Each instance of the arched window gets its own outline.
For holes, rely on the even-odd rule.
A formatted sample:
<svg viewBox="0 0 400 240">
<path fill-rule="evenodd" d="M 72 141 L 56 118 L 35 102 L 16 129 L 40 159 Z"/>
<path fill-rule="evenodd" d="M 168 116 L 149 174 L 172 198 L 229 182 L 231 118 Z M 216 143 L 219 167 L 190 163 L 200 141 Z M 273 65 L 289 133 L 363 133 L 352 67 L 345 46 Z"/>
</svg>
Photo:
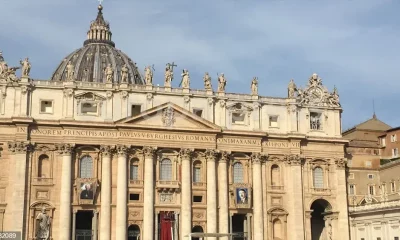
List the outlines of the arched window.
<svg viewBox="0 0 400 240">
<path fill-rule="evenodd" d="M 238 162 L 233 165 L 233 182 L 236 183 L 243 183 L 243 165 L 240 163 Z"/>
<path fill-rule="evenodd" d="M 50 163 L 49 158 L 47 155 L 43 154 L 44 155 L 40 155 L 38 161 L 38 169 L 37 176 L 40 178 L 50 178 Z"/>
<path fill-rule="evenodd" d="M 275 164 L 271 166 L 271 185 L 274 186 L 279 186 L 281 185 L 280 180 L 281 176 L 280 178 L 280 169 L 278 165 Z"/>
<path fill-rule="evenodd" d="M 320 167 L 315 167 L 313 170 L 313 178 L 314 188 L 324 188 L 324 184 L 323 169 Z"/>
<path fill-rule="evenodd" d="M 130 180 L 139 180 L 139 163 L 138 159 L 135 158 L 130 161 L 130 176 L 129 174 Z"/>
<path fill-rule="evenodd" d="M 282 223 L 280 219 L 275 219 L 273 222 L 273 240 L 279 240 L 283 239 L 282 228 Z"/>
<path fill-rule="evenodd" d="M 83 156 L 80 160 L 80 178 L 92 178 L 93 176 L 93 158 L 87 155 L 85 156 Z"/>
<path fill-rule="evenodd" d="M 170 159 L 163 159 L 160 164 L 160 180 L 172 180 L 172 163 Z"/>
<path fill-rule="evenodd" d="M 195 161 L 193 165 L 193 182 L 201 182 L 201 162 L 199 161 Z"/>
<path fill-rule="evenodd" d="M 128 240 L 139 240 L 140 238 L 140 229 L 138 225 L 130 225 L 128 228 Z"/>
</svg>

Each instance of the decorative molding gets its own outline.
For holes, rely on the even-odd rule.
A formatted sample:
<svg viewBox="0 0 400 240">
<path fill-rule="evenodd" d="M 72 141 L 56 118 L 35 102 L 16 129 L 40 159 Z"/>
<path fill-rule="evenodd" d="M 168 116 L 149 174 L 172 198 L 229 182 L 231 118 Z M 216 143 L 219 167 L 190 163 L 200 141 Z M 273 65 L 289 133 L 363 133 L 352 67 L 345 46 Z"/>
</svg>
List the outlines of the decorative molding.
<svg viewBox="0 0 400 240">
<path fill-rule="evenodd" d="M 114 146 L 105 145 L 101 145 L 103 146 L 100 146 L 100 151 L 103 157 L 110 157 L 113 150 L 114 150 Z"/>
<path fill-rule="evenodd" d="M 74 90 L 70 88 L 66 89 L 63 90 L 64 96 L 64 97 L 68 97 L 66 98 L 71 97 L 74 95 Z"/>
<path fill-rule="evenodd" d="M 195 150 L 191 149 L 183 148 L 185 149 L 181 149 L 179 153 L 179 157 L 182 159 L 189 160 L 193 155 L 193 151 Z"/>
<path fill-rule="evenodd" d="M 12 142 L 8 142 L 8 147 L 9 151 L 13 154 L 25 154 L 29 151 L 32 150 L 32 145 L 28 142 L 18 141 L 14 141 Z"/>
<path fill-rule="evenodd" d="M 126 155 L 128 151 L 128 147 L 124 145 L 117 145 L 116 149 L 118 156 L 126 156 Z"/>
<path fill-rule="evenodd" d="M 345 168 L 347 163 L 347 159 L 345 158 L 336 158 L 335 160 L 335 164 L 336 164 L 338 169 L 343 169 Z"/>
<path fill-rule="evenodd" d="M 252 163 L 255 164 L 260 164 L 264 162 L 265 162 L 268 157 L 268 155 L 260 153 L 252 153 L 251 158 Z"/>
<path fill-rule="evenodd" d="M 215 161 L 217 156 L 217 151 L 213 149 L 207 149 L 204 154 L 205 157 L 207 161 Z"/>
<path fill-rule="evenodd" d="M 74 145 L 72 144 L 58 144 L 56 147 L 57 152 L 61 155 L 71 155 L 74 149 Z"/>
<path fill-rule="evenodd" d="M 107 91 L 106 93 L 106 97 L 108 100 L 112 99 L 113 95 L 113 92 L 111 91 Z"/>
<path fill-rule="evenodd" d="M 284 156 L 284 160 L 287 164 L 294 165 L 301 165 L 303 162 L 303 157 L 302 159 L 300 155 L 293 154 L 289 154 L 291 155 L 286 155 Z"/>
<path fill-rule="evenodd" d="M 126 91 L 121 91 L 121 95 L 122 99 L 126 99 L 128 96 L 128 92 Z"/>
<path fill-rule="evenodd" d="M 221 151 L 220 153 L 220 157 L 219 161 L 222 162 L 226 163 L 227 162 L 230 160 L 230 155 L 231 153 L 227 151 Z"/>
<path fill-rule="evenodd" d="M 146 146 L 144 146 L 143 149 L 143 153 L 146 158 L 154 158 L 155 153 L 157 149 L 156 147 Z"/>
</svg>

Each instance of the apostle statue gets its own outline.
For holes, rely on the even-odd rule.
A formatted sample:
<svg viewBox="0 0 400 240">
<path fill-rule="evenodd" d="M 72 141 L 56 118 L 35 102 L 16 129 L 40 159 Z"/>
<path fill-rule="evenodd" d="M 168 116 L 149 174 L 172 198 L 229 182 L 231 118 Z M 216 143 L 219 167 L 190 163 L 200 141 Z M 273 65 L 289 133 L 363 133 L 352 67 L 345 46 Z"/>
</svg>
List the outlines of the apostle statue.
<svg viewBox="0 0 400 240">
<path fill-rule="evenodd" d="M 128 79 L 129 71 L 129 69 L 128 69 L 126 64 L 124 64 L 121 69 L 121 83 L 127 83 Z"/>
<path fill-rule="evenodd" d="M 112 83 L 113 81 L 114 71 L 112 67 L 111 68 L 111 64 L 108 64 L 106 70 L 105 68 L 106 78 L 106 82 L 108 83 Z"/>
<path fill-rule="evenodd" d="M 190 86 L 190 78 L 189 73 L 187 69 L 183 69 L 183 71 L 181 75 L 182 78 L 180 86 L 182 86 L 182 88 L 189 88 Z"/>
<path fill-rule="evenodd" d="M 340 107 L 340 104 L 338 92 L 336 86 L 334 88 L 333 94 L 332 92 L 328 97 L 328 100 L 329 104 L 333 107 Z"/>
<path fill-rule="evenodd" d="M 171 87 L 171 83 L 173 79 L 173 73 L 172 68 L 170 64 L 167 64 L 165 71 L 165 81 L 164 86 L 167 87 Z"/>
<path fill-rule="evenodd" d="M 254 77 L 251 84 L 251 89 L 252 95 L 258 95 L 258 77 Z"/>
<path fill-rule="evenodd" d="M 146 66 L 148 67 L 145 67 L 145 81 L 146 85 L 152 85 L 153 75 L 153 73 L 150 66 Z"/>
<path fill-rule="evenodd" d="M 28 57 L 26 58 L 22 61 L 21 59 L 20 62 L 20 63 L 22 67 L 22 76 L 27 76 L 25 77 L 29 76 L 30 71 L 31 67 L 31 65 L 29 61 L 29 58 Z"/>
<path fill-rule="evenodd" d="M 224 73 L 220 73 L 222 74 L 218 77 L 218 83 L 219 83 L 218 87 L 218 91 L 220 92 L 224 92 L 225 91 L 226 83 L 227 82 L 224 76 Z"/>
<path fill-rule="evenodd" d="M 46 209 L 44 206 L 41 211 L 36 217 L 37 226 L 36 239 L 41 240 L 49 240 L 50 238 L 50 233 L 51 217 L 46 214 Z"/>
<path fill-rule="evenodd" d="M 295 96 L 295 94 L 297 90 L 297 86 L 295 84 L 293 79 L 291 79 L 288 85 L 288 98 L 294 98 Z"/>
<path fill-rule="evenodd" d="M 70 81 L 73 81 L 75 71 L 74 70 L 75 66 L 74 68 L 74 65 L 72 65 L 71 61 L 69 61 L 66 67 L 66 79 Z"/>
<path fill-rule="evenodd" d="M 206 90 L 212 90 L 211 77 L 210 77 L 208 72 L 206 72 L 203 78 L 204 82 L 204 86 Z"/>
</svg>

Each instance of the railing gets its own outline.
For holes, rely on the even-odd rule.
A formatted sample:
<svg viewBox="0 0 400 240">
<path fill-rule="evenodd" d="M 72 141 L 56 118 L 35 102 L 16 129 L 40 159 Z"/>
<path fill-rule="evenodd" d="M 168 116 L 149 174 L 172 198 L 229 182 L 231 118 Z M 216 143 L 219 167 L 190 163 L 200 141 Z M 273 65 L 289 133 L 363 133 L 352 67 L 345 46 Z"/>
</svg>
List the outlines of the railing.
<svg viewBox="0 0 400 240">
<path fill-rule="evenodd" d="M 143 180 L 129 180 L 129 184 L 132 185 L 143 185 Z"/>
<path fill-rule="evenodd" d="M 192 183 L 193 187 L 196 187 L 201 188 L 202 187 L 206 187 L 207 184 L 204 182 L 194 182 Z"/>
<path fill-rule="evenodd" d="M 329 194 L 331 193 L 331 189 L 327 188 L 311 188 L 312 192 L 320 194 Z"/>
<path fill-rule="evenodd" d="M 33 184 L 44 185 L 50 185 L 54 184 L 52 182 L 52 178 L 44 178 L 40 177 L 37 177 L 33 178 Z"/>
<path fill-rule="evenodd" d="M 157 183 L 157 185 L 179 185 L 179 181 L 171 180 L 158 180 Z"/>
<path fill-rule="evenodd" d="M 74 239 L 79 240 L 92 240 L 93 232 L 92 230 L 79 230 L 77 229 L 75 234 L 76 238 Z"/>
<path fill-rule="evenodd" d="M 390 201 L 375 203 L 368 204 L 357 206 L 349 206 L 349 208 L 348 208 L 350 212 L 366 211 L 371 210 L 376 210 L 390 208 L 396 207 L 400 207 L 400 200 L 396 200 L 394 201 Z"/>
</svg>

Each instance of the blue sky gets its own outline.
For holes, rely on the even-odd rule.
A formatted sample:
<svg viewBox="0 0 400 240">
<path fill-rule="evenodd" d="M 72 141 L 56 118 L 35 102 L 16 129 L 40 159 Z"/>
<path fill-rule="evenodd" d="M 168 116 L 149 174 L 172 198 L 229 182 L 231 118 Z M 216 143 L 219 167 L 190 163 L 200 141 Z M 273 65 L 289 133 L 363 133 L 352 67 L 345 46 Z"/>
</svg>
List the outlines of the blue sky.
<svg viewBox="0 0 400 240">
<path fill-rule="evenodd" d="M 373 112 L 372 103 L 374 99 L 377 117 L 392 126 L 400 126 L 399 94 L 400 84 L 400 15 L 400 1 L 396 0 L 207 0 L 185 0 L 104 0 L 104 18 L 109 21 L 116 46 L 130 56 L 143 71 L 145 65 L 155 65 L 155 84 L 162 84 L 162 72 L 166 62 L 177 62 L 176 75 L 184 68 L 190 71 L 192 88 L 203 88 L 202 75 L 207 71 L 211 74 L 215 88 L 217 73 L 226 73 L 228 92 L 250 93 L 250 81 L 255 76 L 259 77 L 260 94 L 266 96 L 286 96 L 288 81 L 293 78 L 298 86 L 305 86 L 309 77 L 315 72 L 323 79 L 323 83 L 331 92 L 335 84 L 338 89 L 343 110 L 343 125 L 344 129 L 369 119 Z M 62 59 L 74 50 L 82 46 L 90 21 L 96 18 L 98 1 L 94 0 L 1 0 L 0 14 L 0 48 L 9 65 L 18 65 L 19 59 L 29 56 L 32 63 L 31 77 L 38 79 L 48 79 Z M 175 79 L 174 86 L 180 83 Z"/>
</svg>

